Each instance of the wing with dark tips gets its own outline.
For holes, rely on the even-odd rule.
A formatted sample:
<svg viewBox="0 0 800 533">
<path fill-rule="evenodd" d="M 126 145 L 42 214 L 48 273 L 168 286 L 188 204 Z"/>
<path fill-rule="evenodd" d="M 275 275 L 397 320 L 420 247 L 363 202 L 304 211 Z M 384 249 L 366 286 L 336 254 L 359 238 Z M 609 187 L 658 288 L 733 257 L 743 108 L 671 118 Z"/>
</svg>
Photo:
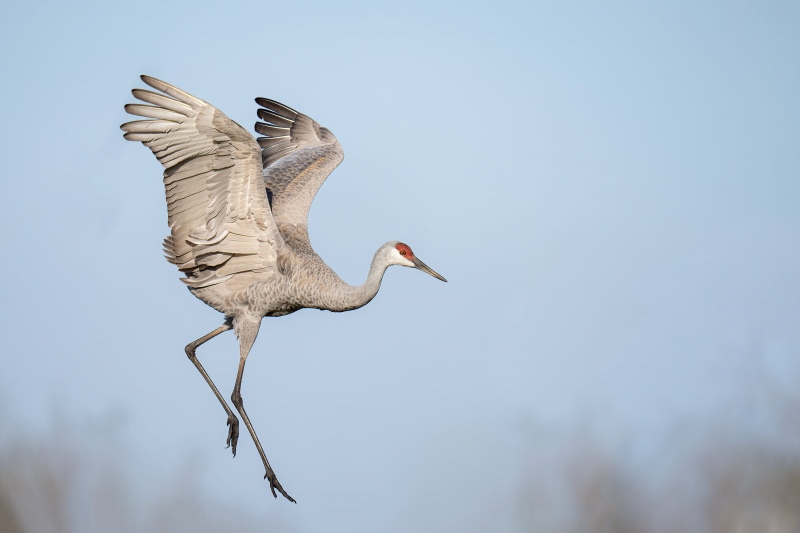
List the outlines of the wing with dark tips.
<svg viewBox="0 0 800 533">
<path fill-rule="evenodd" d="M 297 249 L 310 248 L 307 225 L 308 212 L 317 192 L 328 176 L 344 158 L 343 150 L 334 135 L 309 117 L 273 100 L 258 97 L 256 101 L 261 107 L 257 113 L 262 122 L 256 122 L 255 130 L 264 136 L 256 139 L 261 148 L 264 181 L 270 200 L 274 220 L 285 242 Z"/>
</svg>

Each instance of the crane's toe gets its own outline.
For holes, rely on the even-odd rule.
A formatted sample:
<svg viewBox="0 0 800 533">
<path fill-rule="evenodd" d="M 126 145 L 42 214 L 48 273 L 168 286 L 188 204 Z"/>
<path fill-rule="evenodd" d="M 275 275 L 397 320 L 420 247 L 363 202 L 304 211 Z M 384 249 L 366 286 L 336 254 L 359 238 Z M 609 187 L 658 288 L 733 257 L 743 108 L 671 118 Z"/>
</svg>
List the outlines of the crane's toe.
<svg viewBox="0 0 800 533">
<path fill-rule="evenodd" d="M 282 487 L 275 474 L 269 469 L 265 474 L 264 478 L 269 480 L 270 486 L 271 491 L 274 497 L 277 498 L 276 489 L 288 500 L 293 503 L 297 503 Z"/>
<path fill-rule="evenodd" d="M 227 447 L 232 448 L 232 453 L 235 458 L 239 432 L 239 420 L 235 416 L 231 415 L 228 418 L 227 424 L 229 429 L 228 430 Z"/>
</svg>

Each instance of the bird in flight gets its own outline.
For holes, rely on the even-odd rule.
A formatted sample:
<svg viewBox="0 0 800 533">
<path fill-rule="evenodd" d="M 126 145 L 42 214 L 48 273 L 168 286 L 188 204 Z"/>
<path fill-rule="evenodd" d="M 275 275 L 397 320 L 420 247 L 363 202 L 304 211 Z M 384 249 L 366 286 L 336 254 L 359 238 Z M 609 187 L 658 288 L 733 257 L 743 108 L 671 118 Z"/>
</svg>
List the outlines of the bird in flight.
<svg viewBox="0 0 800 533">
<path fill-rule="evenodd" d="M 387 267 L 397 265 L 416 268 L 442 281 L 447 280 L 423 263 L 406 243 L 391 240 L 380 247 L 374 255 L 366 281 L 362 286 L 349 286 L 314 252 L 308 238 L 307 217 L 312 201 L 326 178 L 343 159 L 343 150 L 334 135 L 311 118 L 273 100 L 257 98 L 259 120 L 254 129 L 264 137 L 255 138 L 214 106 L 156 78 L 142 75 L 142 81 L 159 92 L 134 88 L 132 95 L 142 102 L 125 105 L 127 113 L 145 118 L 120 125 L 127 140 L 140 142 L 150 149 L 165 169 L 163 174 L 170 231 L 163 244 L 165 257 L 185 275 L 182 280 L 197 298 L 225 315 L 223 325 L 187 345 L 184 351 L 216 395 L 227 415 L 228 434 L 227 443 L 235 457 L 239 433 L 239 421 L 197 358 L 195 349 L 223 332 L 233 329 L 239 339 L 240 361 L 231 400 L 249 432 L 263 462 L 273 496 L 277 497 L 276 490 L 291 502 L 296 502 L 280 485 L 243 406 L 241 386 L 246 359 L 256 339 L 263 317 L 282 316 L 306 307 L 341 312 L 360 308 L 375 298 Z"/>
</svg>

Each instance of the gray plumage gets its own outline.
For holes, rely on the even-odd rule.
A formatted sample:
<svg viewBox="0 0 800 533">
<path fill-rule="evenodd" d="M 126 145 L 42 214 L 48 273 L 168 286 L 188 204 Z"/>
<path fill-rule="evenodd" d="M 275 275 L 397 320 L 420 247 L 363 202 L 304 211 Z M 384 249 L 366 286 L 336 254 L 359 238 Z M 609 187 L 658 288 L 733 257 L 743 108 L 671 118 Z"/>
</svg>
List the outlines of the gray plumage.
<svg viewBox="0 0 800 533">
<path fill-rule="evenodd" d="M 164 181 L 170 234 L 163 242 L 165 257 L 186 276 L 182 279 L 196 297 L 225 315 L 224 325 L 186 346 L 186 353 L 209 384 L 228 415 L 228 444 L 236 454 L 239 421 L 195 356 L 195 348 L 226 330 L 234 329 L 240 344 L 240 364 L 231 400 L 244 421 L 261 456 L 273 495 L 276 489 L 290 501 L 294 501 L 279 484 L 243 407 L 240 391 L 245 361 L 258 333 L 262 317 L 285 315 L 306 307 L 342 312 L 358 308 L 369 302 L 378 292 L 385 269 L 394 264 L 417 268 L 441 280 L 447 281 L 418 259 L 407 245 L 392 240 L 376 251 L 365 284 L 355 287 L 343 282 L 311 248 L 307 226 L 308 212 L 319 187 L 344 158 L 341 146 L 331 132 L 303 114 L 272 100 L 257 97 L 259 119 L 254 129 L 264 136 L 256 139 L 212 105 L 160 80 L 144 75 L 140 79 L 161 93 L 135 88 L 132 95 L 146 104 L 126 104 L 126 112 L 146 118 L 121 125 L 126 140 L 139 141 L 150 149 L 164 167 Z"/>
</svg>

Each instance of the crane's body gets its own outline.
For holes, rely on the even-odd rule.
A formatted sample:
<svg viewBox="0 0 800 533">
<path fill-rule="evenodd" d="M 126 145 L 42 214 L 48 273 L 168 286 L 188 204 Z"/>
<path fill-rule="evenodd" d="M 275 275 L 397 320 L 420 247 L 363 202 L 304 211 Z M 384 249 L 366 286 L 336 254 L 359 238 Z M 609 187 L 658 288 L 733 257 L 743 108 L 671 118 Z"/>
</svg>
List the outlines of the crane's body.
<svg viewBox="0 0 800 533">
<path fill-rule="evenodd" d="M 417 268 L 443 281 L 447 281 L 420 261 L 406 244 L 390 240 L 376 251 L 365 284 L 352 287 L 340 279 L 313 250 L 308 237 L 307 214 L 317 190 L 343 158 L 342 148 L 331 132 L 303 114 L 274 101 L 257 97 L 259 121 L 254 128 L 265 137 L 255 138 L 213 106 L 173 86 L 151 77 L 142 76 L 143 81 L 161 93 L 135 88 L 132 95 L 150 105 L 128 104 L 125 111 L 146 118 L 121 125 L 127 140 L 139 141 L 152 150 L 163 166 L 170 235 L 164 241 L 165 257 L 186 275 L 183 280 L 196 297 L 226 316 L 223 325 L 186 346 L 186 353 L 212 389 L 228 415 L 228 444 L 236 454 L 239 421 L 194 354 L 197 347 L 223 332 L 234 328 L 240 343 L 240 363 L 231 400 L 248 429 L 262 459 L 273 495 L 276 489 L 290 501 L 294 501 L 279 484 L 244 409 L 240 391 L 245 361 L 258 333 L 262 318 L 286 315 L 306 307 L 341 312 L 363 307 L 377 294 L 386 269 L 393 264 Z"/>
<path fill-rule="evenodd" d="M 377 294 L 384 273 L 389 264 L 385 257 L 398 242 L 392 241 L 379 249 L 374 259 L 365 284 L 361 286 L 352 286 L 346 283 L 313 252 L 295 252 L 291 250 L 285 250 L 280 273 L 253 274 L 239 279 L 234 278 L 218 284 L 196 289 L 190 289 L 193 294 L 208 305 L 228 316 L 234 317 L 245 309 L 261 317 L 274 317 L 286 315 L 304 308 L 312 308 L 337 312 L 353 310 L 365 305 Z"/>
</svg>

